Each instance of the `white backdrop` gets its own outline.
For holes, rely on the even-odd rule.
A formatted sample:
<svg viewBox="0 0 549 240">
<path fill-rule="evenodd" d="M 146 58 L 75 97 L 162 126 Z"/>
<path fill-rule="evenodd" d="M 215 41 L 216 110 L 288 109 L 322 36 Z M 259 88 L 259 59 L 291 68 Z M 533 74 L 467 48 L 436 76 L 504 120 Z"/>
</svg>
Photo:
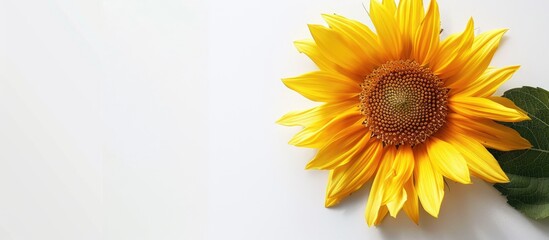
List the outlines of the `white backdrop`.
<svg viewBox="0 0 549 240">
<path fill-rule="evenodd" d="M 323 207 L 327 172 L 302 170 L 315 151 L 291 146 L 286 143 L 299 129 L 277 126 L 275 120 L 288 111 L 315 105 L 283 86 L 279 79 L 315 69 L 309 60 L 293 48 L 292 41 L 309 37 L 306 23 L 323 23 L 320 13 L 337 13 L 369 23 L 363 4 L 368 5 L 368 1 L 308 0 L 304 1 L 132 0 L 77 1 L 67 0 L 1 0 L 0 5 L 0 239 L 337 239 L 549 239 L 549 220 L 533 221 L 516 212 L 491 185 L 478 181 L 471 185 L 450 184 L 438 220 L 422 211 L 418 227 L 401 214 L 395 219 L 388 217 L 378 228 L 367 228 L 363 217 L 369 186 L 331 210 Z M 501 90 L 527 85 L 549 88 L 546 74 L 549 36 L 546 30 L 548 1 L 461 1 L 439 0 L 444 36 L 462 30 L 471 15 L 475 18 L 477 32 L 504 27 L 510 29 L 492 63 L 496 66 L 521 64 L 522 68 Z"/>
</svg>

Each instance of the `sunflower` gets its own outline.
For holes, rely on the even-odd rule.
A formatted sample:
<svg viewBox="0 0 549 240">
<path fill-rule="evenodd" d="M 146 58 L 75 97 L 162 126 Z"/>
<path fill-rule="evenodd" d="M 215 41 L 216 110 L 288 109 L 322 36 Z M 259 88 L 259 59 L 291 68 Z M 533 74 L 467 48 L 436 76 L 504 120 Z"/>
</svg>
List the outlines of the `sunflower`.
<svg viewBox="0 0 549 240">
<path fill-rule="evenodd" d="M 504 151 L 530 148 L 531 144 L 514 130 L 496 122 L 516 122 L 530 119 L 526 113 L 508 99 L 493 95 L 498 87 L 517 71 L 518 66 L 498 68 L 488 66 L 506 29 L 493 30 L 475 36 L 473 19 L 469 20 L 464 31 L 440 40 L 440 16 L 436 0 L 431 1 L 425 13 L 422 0 L 401 0 L 397 6 L 393 0 L 382 1 L 371 0 L 369 13 L 375 32 L 362 23 L 337 15 L 322 15 L 329 26 L 309 25 L 313 40 L 296 41 L 295 46 L 318 66 L 319 70 L 282 80 L 286 86 L 311 100 L 323 104 L 307 110 L 290 112 L 277 121 L 281 125 L 305 127 L 290 140 L 291 145 L 318 149 L 316 156 L 307 164 L 306 169 L 330 170 L 325 202 L 326 207 L 334 206 L 373 178 L 365 212 L 366 223 L 371 226 L 379 224 L 388 213 L 394 218 L 401 209 L 417 224 L 419 220 L 419 205 L 432 216 L 437 218 L 444 195 L 444 178 L 460 183 L 471 184 L 470 174 L 491 183 L 502 183 L 510 181 L 486 147 Z"/>
</svg>

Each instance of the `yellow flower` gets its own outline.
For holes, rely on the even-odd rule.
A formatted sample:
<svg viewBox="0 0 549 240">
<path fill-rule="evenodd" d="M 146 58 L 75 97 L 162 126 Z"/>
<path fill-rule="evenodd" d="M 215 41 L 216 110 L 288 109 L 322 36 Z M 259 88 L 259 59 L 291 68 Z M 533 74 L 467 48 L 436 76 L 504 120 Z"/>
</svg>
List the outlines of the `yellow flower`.
<svg viewBox="0 0 549 240">
<path fill-rule="evenodd" d="M 440 40 L 440 18 L 436 0 L 431 1 L 426 14 L 421 0 L 400 0 L 398 8 L 393 0 L 380 2 L 371 0 L 369 14 L 377 34 L 362 23 L 336 15 L 322 15 L 330 27 L 308 25 L 314 40 L 295 41 L 296 48 L 313 60 L 320 70 L 283 80 L 284 84 L 310 100 L 325 103 L 312 109 L 290 112 L 277 121 L 281 125 L 305 127 L 289 141 L 293 145 L 318 149 L 316 155 L 308 164 L 306 169 L 330 170 L 325 203 L 327 207 L 335 205 L 373 178 L 373 182 L 367 203 L 365 215 L 368 225 L 375 225 L 381 222 L 388 212 L 394 218 L 401 209 L 417 224 L 419 220 L 419 202 L 431 216 L 437 217 L 444 194 L 444 177 L 463 184 L 471 184 L 470 174 L 492 183 L 501 183 L 509 181 L 497 162 L 485 147 L 506 151 L 531 148 L 531 144 L 512 129 L 499 124 L 494 121 L 515 122 L 529 119 L 526 113 L 506 98 L 493 96 L 497 88 L 514 74 L 518 66 L 500 68 L 488 67 L 506 29 L 489 31 L 475 36 L 473 20 L 469 21 L 464 31 Z"/>
</svg>

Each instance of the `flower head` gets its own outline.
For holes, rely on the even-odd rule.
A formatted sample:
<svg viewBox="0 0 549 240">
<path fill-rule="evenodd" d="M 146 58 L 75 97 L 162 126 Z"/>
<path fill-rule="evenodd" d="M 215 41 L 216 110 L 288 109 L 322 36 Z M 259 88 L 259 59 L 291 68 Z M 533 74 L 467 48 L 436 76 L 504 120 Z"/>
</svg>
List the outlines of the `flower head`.
<svg viewBox="0 0 549 240">
<path fill-rule="evenodd" d="M 506 98 L 493 96 L 497 88 L 514 74 L 518 66 L 498 68 L 488 66 L 506 29 L 489 31 L 475 36 L 473 20 L 469 21 L 464 31 L 440 40 L 440 20 L 437 2 L 432 0 L 425 13 L 422 0 L 401 0 L 397 6 L 393 0 L 371 0 L 369 13 L 376 33 L 362 23 L 336 15 L 322 15 L 329 27 L 309 25 L 313 40 L 295 41 L 296 48 L 315 62 L 319 70 L 283 80 L 285 85 L 309 99 L 324 104 L 308 110 L 291 112 L 283 116 L 278 122 L 283 125 L 305 127 L 289 141 L 293 145 L 318 149 L 316 156 L 308 163 L 307 169 L 330 170 L 325 203 L 327 207 L 335 205 L 373 178 L 373 182 L 366 208 L 366 220 L 369 226 L 379 224 L 388 212 L 394 218 L 401 209 L 418 224 L 420 203 L 429 214 L 437 218 L 444 194 L 444 178 L 465 184 L 471 183 L 470 175 L 495 183 L 509 182 L 507 177 L 486 147 L 505 151 L 530 148 L 531 144 L 512 129 L 499 124 L 495 121 L 515 122 L 529 119 L 527 114 Z"/>
</svg>

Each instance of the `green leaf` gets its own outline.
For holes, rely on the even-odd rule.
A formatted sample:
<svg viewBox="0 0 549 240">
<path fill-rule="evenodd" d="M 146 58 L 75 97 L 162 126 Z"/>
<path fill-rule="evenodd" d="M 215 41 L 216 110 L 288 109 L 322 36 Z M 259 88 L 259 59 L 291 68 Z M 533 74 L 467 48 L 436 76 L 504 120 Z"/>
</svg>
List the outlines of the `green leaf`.
<svg viewBox="0 0 549 240">
<path fill-rule="evenodd" d="M 510 99 L 518 106 L 527 112 L 529 117 L 533 120 L 514 123 L 501 123 L 518 131 L 522 136 L 530 141 L 533 146 L 531 149 L 505 152 L 490 150 L 499 163 L 510 179 L 510 183 L 502 184 L 495 184 L 494 187 L 507 197 L 509 204 L 529 217 L 536 219 L 541 219 L 549 216 L 549 92 L 541 88 L 525 87 L 508 90 L 503 96 Z"/>
</svg>

